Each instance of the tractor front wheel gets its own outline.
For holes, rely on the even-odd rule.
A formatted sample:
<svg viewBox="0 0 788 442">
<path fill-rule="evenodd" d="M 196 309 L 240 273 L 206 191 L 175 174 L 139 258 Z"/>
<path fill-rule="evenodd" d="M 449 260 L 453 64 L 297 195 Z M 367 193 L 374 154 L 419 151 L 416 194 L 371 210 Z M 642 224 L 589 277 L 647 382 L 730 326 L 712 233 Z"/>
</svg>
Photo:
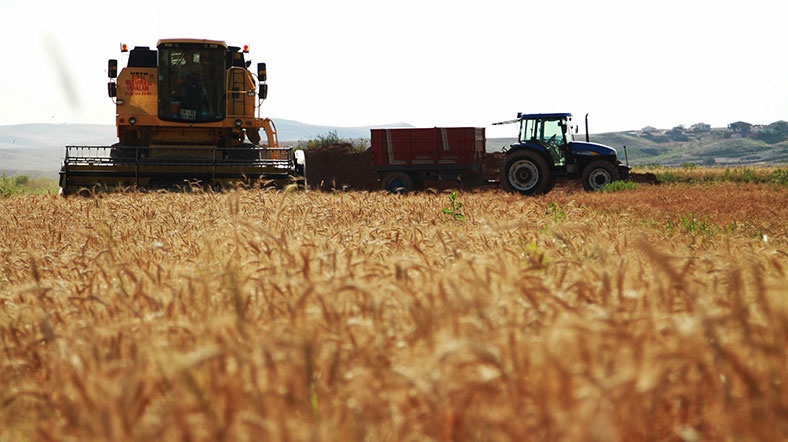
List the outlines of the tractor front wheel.
<svg viewBox="0 0 788 442">
<path fill-rule="evenodd" d="M 619 174 L 616 166 L 607 161 L 594 161 L 585 167 L 582 172 L 581 177 L 583 186 L 586 191 L 593 191 L 601 189 L 602 187 L 615 181 L 619 180 Z"/>
</svg>

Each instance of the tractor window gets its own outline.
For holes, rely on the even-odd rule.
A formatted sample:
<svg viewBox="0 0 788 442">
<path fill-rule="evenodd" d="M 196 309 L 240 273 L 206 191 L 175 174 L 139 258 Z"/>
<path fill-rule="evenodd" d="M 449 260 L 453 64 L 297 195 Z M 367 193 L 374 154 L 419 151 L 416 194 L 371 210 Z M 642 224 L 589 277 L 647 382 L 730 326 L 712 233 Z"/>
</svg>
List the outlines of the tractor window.
<svg viewBox="0 0 788 442">
<path fill-rule="evenodd" d="M 538 137 L 537 129 L 538 125 L 536 120 L 521 120 L 520 135 L 520 142 L 525 142 L 537 139 Z"/>
<path fill-rule="evenodd" d="M 225 107 L 225 48 L 206 48 L 201 45 L 182 45 L 177 47 L 159 47 L 159 118 L 169 121 L 198 122 L 220 121 L 224 119 Z"/>
<path fill-rule="evenodd" d="M 542 135 L 540 141 L 541 141 L 552 146 L 560 146 L 566 144 L 565 133 L 565 126 L 563 120 L 552 120 L 550 121 L 544 121 Z"/>
<path fill-rule="evenodd" d="M 563 120 L 522 120 L 520 130 L 520 142 L 537 141 L 545 144 L 549 144 L 557 146 L 566 144 L 565 124 Z"/>
</svg>

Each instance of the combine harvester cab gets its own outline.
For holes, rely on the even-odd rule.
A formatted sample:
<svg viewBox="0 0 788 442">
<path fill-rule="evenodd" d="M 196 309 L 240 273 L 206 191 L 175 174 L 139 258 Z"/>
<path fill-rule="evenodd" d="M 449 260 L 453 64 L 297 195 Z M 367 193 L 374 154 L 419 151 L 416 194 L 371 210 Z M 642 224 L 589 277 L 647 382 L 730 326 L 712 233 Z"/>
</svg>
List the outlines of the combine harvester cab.
<svg viewBox="0 0 788 442">
<path fill-rule="evenodd" d="M 63 194 L 112 188 L 177 188 L 185 185 L 224 186 L 242 183 L 249 185 L 285 185 L 293 182 L 305 188 L 305 155 L 290 148 L 280 147 L 274 123 L 270 119 L 260 117 L 260 107 L 267 94 L 266 63 L 258 63 L 256 77 L 248 68 L 252 62 L 245 59 L 249 49 L 229 46 L 222 41 L 187 39 L 167 39 L 158 41 L 156 50 L 145 47 L 136 47 L 130 51 L 122 44 L 121 51 L 129 54 L 127 65 L 118 75 L 118 60 L 108 60 L 108 94 L 115 102 L 118 143 L 111 146 L 67 146 L 60 174 L 60 184 Z M 261 130 L 265 133 L 266 144 L 261 144 Z"/>
</svg>

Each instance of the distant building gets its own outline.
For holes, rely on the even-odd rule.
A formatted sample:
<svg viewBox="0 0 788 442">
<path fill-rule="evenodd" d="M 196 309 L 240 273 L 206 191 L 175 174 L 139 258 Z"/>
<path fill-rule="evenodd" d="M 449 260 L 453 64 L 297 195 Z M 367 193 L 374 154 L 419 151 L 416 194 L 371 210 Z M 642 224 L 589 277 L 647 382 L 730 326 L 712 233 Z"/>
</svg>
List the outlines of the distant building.
<svg viewBox="0 0 788 442">
<path fill-rule="evenodd" d="M 751 127 L 752 129 L 752 124 L 741 121 L 736 122 L 728 124 L 728 129 L 732 132 L 739 135 L 744 136 L 750 133 Z"/>
<path fill-rule="evenodd" d="M 686 141 L 689 139 L 685 133 L 685 129 L 683 126 L 679 125 L 670 130 L 664 133 L 666 136 L 675 141 Z"/>
<path fill-rule="evenodd" d="M 711 125 L 704 123 L 697 123 L 690 126 L 689 131 L 692 133 L 706 133 L 711 131 Z"/>
<path fill-rule="evenodd" d="M 653 142 L 659 143 L 668 142 L 670 139 L 665 135 L 665 131 L 656 128 L 651 126 L 648 126 L 641 129 L 640 136 L 649 140 Z"/>
<path fill-rule="evenodd" d="M 756 132 L 756 127 L 752 127 L 755 136 L 771 144 L 788 140 L 788 122 L 781 120 L 776 122 L 772 123 L 767 126 L 760 126 Z"/>
<path fill-rule="evenodd" d="M 641 129 L 641 133 L 645 136 L 654 135 L 661 135 L 662 131 L 654 127 L 650 126 L 647 126 Z"/>
</svg>

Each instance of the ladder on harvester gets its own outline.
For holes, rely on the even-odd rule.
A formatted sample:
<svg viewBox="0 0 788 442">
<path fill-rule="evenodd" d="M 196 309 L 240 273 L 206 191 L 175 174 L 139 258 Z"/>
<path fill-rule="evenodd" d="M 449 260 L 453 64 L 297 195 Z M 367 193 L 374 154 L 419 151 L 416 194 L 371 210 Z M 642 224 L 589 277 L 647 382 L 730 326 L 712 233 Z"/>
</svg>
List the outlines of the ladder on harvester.
<svg viewBox="0 0 788 442">
<path fill-rule="evenodd" d="M 248 91 L 244 89 L 245 78 L 248 73 L 244 68 L 231 68 L 229 74 L 228 83 L 228 92 L 229 98 L 228 102 L 229 106 L 228 113 L 228 117 L 241 117 L 250 115 L 246 111 L 250 97 L 248 97 Z M 255 106 L 253 102 L 251 106 Z"/>
</svg>

